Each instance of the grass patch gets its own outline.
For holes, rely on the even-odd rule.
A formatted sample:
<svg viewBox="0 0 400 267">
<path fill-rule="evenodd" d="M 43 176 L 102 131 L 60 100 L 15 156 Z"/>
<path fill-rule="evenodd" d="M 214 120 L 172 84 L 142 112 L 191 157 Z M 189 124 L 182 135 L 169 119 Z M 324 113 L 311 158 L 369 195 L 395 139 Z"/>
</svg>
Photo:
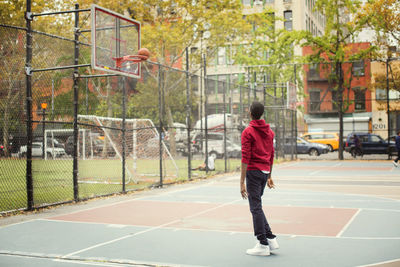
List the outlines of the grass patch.
<svg viewBox="0 0 400 267">
<path fill-rule="evenodd" d="M 34 202 L 35 207 L 43 205 L 73 200 L 73 161 L 71 158 L 67 159 L 45 160 L 38 158 L 34 158 L 32 162 L 32 167 Z M 122 165 L 120 159 L 90 159 L 86 160 L 79 160 L 78 164 L 79 190 L 79 198 L 87 198 L 115 193 L 122 192 Z M 26 208 L 27 204 L 26 175 L 26 159 L 11 158 L 11 159 L 0 159 L 0 212 Z M 129 175 L 127 170 L 126 174 L 126 190 L 132 190 L 144 188 L 160 183 L 159 170 L 159 159 L 141 159 L 136 162 L 137 173 L 134 172 L 133 160 L 126 160 L 127 168 L 136 178 L 136 182 L 129 180 Z M 163 182 L 168 183 L 188 180 L 188 163 L 187 158 L 175 159 L 176 168 L 171 160 L 163 160 Z M 225 168 L 225 163 L 223 159 L 219 159 L 215 161 L 216 171 L 210 172 L 209 176 L 218 173 L 223 173 Z M 228 171 L 235 171 L 240 165 L 240 159 L 230 159 L 228 162 Z M 199 171 L 192 171 L 192 177 L 205 177 L 205 172 Z M 192 168 L 196 167 L 202 163 L 202 160 L 192 160 L 191 163 Z"/>
</svg>

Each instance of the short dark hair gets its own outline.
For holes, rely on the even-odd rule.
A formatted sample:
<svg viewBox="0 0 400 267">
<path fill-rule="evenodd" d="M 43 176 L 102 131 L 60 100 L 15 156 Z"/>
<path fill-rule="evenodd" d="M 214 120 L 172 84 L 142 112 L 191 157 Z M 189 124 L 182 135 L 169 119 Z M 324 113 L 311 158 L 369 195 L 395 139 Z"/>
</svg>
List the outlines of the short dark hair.
<svg viewBox="0 0 400 267">
<path fill-rule="evenodd" d="M 260 119 L 264 112 L 264 105 L 261 103 L 257 101 L 255 101 L 251 104 L 250 109 L 250 111 L 252 118 L 257 120 Z"/>
</svg>

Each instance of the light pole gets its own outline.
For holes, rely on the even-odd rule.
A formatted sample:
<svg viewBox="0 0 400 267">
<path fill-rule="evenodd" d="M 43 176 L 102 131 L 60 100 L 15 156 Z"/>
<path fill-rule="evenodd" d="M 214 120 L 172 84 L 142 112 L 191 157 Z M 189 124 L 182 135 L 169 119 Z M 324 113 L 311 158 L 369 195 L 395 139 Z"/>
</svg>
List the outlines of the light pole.
<svg viewBox="0 0 400 267">
<path fill-rule="evenodd" d="M 391 60 L 392 52 L 394 52 L 394 54 L 397 50 L 397 47 L 395 46 L 389 46 L 388 49 L 388 51 L 386 63 L 386 89 L 387 109 L 387 120 L 388 140 L 388 144 L 390 144 L 391 125 L 390 122 L 390 108 L 389 89 L 390 91 L 389 84 L 389 64 Z M 391 154 L 389 150 L 388 155 L 388 159 L 392 158 L 391 157 Z"/>
<path fill-rule="evenodd" d="M 397 48 L 396 46 L 389 46 L 388 49 L 388 51 L 386 63 L 386 89 L 387 109 L 387 121 L 388 139 L 388 143 L 390 143 L 391 126 L 390 121 L 390 108 L 389 89 L 390 91 L 389 84 L 389 64 L 391 60 L 392 52 L 396 52 Z M 390 152 L 388 154 L 388 160 L 391 157 Z"/>
<path fill-rule="evenodd" d="M 42 146 L 42 159 L 45 159 L 45 117 L 47 105 L 47 103 L 43 102 L 45 103 L 41 103 L 42 113 L 42 133 L 43 137 Z"/>
</svg>

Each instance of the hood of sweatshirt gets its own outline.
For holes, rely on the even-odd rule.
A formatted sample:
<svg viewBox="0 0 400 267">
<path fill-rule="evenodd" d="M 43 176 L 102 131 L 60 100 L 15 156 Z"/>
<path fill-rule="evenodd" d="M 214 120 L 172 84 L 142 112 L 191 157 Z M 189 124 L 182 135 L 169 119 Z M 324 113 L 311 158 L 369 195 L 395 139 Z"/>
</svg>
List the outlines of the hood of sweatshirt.
<svg viewBox="0 0 400 267">
<path fill-rule="evenodd" d="M 256 131 L 260 133 L 261 136 L 269 136 L 271 133 L 270 129 L 270 125 L 265 123 L 265 121 L 263 120 L 252 120 L 249 125 L 253 127 Z"/>
</svg>

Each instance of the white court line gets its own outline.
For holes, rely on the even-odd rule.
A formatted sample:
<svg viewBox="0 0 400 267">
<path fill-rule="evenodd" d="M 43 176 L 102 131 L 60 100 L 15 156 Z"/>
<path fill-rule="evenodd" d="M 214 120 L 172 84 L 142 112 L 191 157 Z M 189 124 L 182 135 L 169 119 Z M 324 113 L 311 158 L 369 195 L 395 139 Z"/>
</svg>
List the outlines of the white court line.
<svg viewBox="0 0 400 267">
<path fill-rule="evenodd" d="M 282 163 L 274 165 L 274 169 L 282 169 L 286 167 L 290 167 L 295 166 L 300 164 L 300 162 L 296 162 L 292 163 Z"/>
<path fill-rule="evenodd" d="M 180 219 L 174 220 L 170 222 L 166 223 L 153 227 L 147 229 L 136 233 L 127 235 L 105 242 L 100 243 L 68 254 L 67 254 L 62 257 L 69 257 L 86 251 L 106 245 L 119 241 L 135 236 L 155 230 L 162 228 L 169 225 L 174 224 L 181 221 L 182 219 L 181 217 Z M 230 205 L 236 202 L 241 200 L 242 199 L 238 199 L 233 201 L 222 204 L 212 208 L 207 209 L 203 211 L 184 217 L 183 219 L 191 218 L 208 212 L 225 206 Z"/>
<path fill-rule="evenodd" d="M 141 261 L 123 260 L 125 259 L 119 260 L 101 258 L 97 259 L 93 258 L 76 258 L 60 259 L 58 255 L 49 255 L 41 254 L 43 255 L 28 254 L 30 253 L 25 254 L 22 252 L 16 252 L 8 251 L 6 252 L 0 251 L 0 256 L 12 257 L 17 258 L 26 258 L 42 260 L 50 260 L 54 262 L 69 263 L 84 265 L 99 266 L 109 267 L 126 266 L 150 266 L 159 267 L 163 266 L 174 267 L 204 267 L 206 266 L 194 265 L 185 265 L 173 263 Z"/>
<path fill-rule="evenodd" d="M 338 163 L 332 166 L 333 167 L 337 167 L 342 166 L 342 163 L 340 163 L 342 162 Z"/>
<path fill-rule="evenodd" d="M 19 222 L 5 225 L 0 225 L 0 230 L 8 227 L 18 225 L 27 223 L 36 221 L 37 220 L 39 219 L 30 219 L 28 220 Z M 16 215 L 14 216 L 19 216 L 17 215 Z M 1 216 L 0 219 L 1 221 Z M 11 216 L 13 216 L 12 214 Z"/>
<path fill-rule="evenodd" d="M 170 230 L 175 232 L 178 231 L 189 231 L 202 232 L 206 232 L 225 233 L 230 235 L 237 234 L 253 234 L 253 230 L 251 229 L 248 231 L 243 231 L 221 230 L 215 229 L 193 228 L 184 228 L 171 227 L 168 226 L 164 227 L 159 227 L 159 229 Z M 294 236 L 299 237 L 322 238 L 346 239 L 359 240 L 400 240 L 400 236 L 398 237 L 364 237 L 336 236 L 315 235 L 297 234 Z M 139 225 L 123 225 L 129 227 L 135 227 L 146 228 L 149 226 Z M 287 236 L 292 237 L 294 234 L 275 233 L 279 236 Z M 72 222 L 70 223 L 83 224 L 91 224 L 87 222 Z M 133 237 L 133 234 L 128 235 Z M 94 225 L 98 223 L 93 223 Z M 0 249 L 0 254 L 2 252 Z"/>
<path fill-rule="evenodd" d="M 166 195 L 181 192 L 187 191 L 211 185 L 215 183 L 215 181 L 209 181 L 204 184 L 191 186 L 191 187 L 168 191 L 164 192 L 156 192 L 155 194 L 138 197 L 133 196 L 134 192 L 132 192 L 132 196 L 134 198 L 122 200 L 111 203 L 90 207 L 84 209 L 80 209 L 75 211 L 66 211 L 58 214 L 48 215 L 48 217 L 56 217 L 88 211 L 100 208 L 108 207 L 120 204 L 132 202 L 133 201 L 146 199 L 158 196 Z M 0 225 L 0 230 L 4 228 L 16 225 L 32 222 L 39 220 L 45 220 L 43 217 L 38 219 L 30 219 L 15 223 L 11 223 L 6 225 Z M 71 207 L 76 208 L 81 204 L 85 204 L 86 201 L 82 201 L 67 207 Z M 118 195 L 125 198 L 130 196 L 124 195 Z M 92 199 L 93 201 L 97 201 L 96 199 Z M 160 189 L 161 190 L 164 188 Z"/>
<path fill-rule="evenodd" d="M 380 262 L 375 263 L 366 265 L 361 265 L 355 267 L 370 267 L 379 265 L 388 264 L 400 261 L 400 258 L 392 260 L 391 260 Z"/>
<path fill-rule="evenodd" d="M 362 210 L 363 209 L 358 209 L 357 211 L 347 223 L 337 235 L 336 237 L 341 237 L 342 235 L 347 229 L 357 216 Z"/>
<path fill-rule="evenodd" d="M 317 170 L 313 172 L 310 173 L 309 176 L 314 176 L 314 175 L 323 171 L 326 171 L 325 167 L 324 169 Z"/>
<path fill-rule="evenodd" d="M 76 211 L 70 212 L 61 213 L 61 214 L 52 215 L 49 217 L 56 217 L 68 215 L 92 210 L 100 208 L 108 207 L 121 204 L 132 202 L 145 199 L 146 200 L 150 201 L 152 200 L 147 198 L 151 198 L 170 194 L 187 191 L 198 188 L 208 186 L 216 182 L 212 181 L 211 181 L 201 185 L 193 186 L 186 188 L 175 190 L 164 192 L 158 193 L 151 195 L 144 196 L 138 197 L 131 199 L 123 200 L 112 203 L 91 207 L 85 209 L 81 209 Z M 39 219 L 34 219 L 31 221 L 37 220 L 41 220 Z M 84 202 L 80 202 L 77 204 L 82 203 L 86 203 Z M 96 201 L 96 199 L 93 200 Z"/>
</svg>

